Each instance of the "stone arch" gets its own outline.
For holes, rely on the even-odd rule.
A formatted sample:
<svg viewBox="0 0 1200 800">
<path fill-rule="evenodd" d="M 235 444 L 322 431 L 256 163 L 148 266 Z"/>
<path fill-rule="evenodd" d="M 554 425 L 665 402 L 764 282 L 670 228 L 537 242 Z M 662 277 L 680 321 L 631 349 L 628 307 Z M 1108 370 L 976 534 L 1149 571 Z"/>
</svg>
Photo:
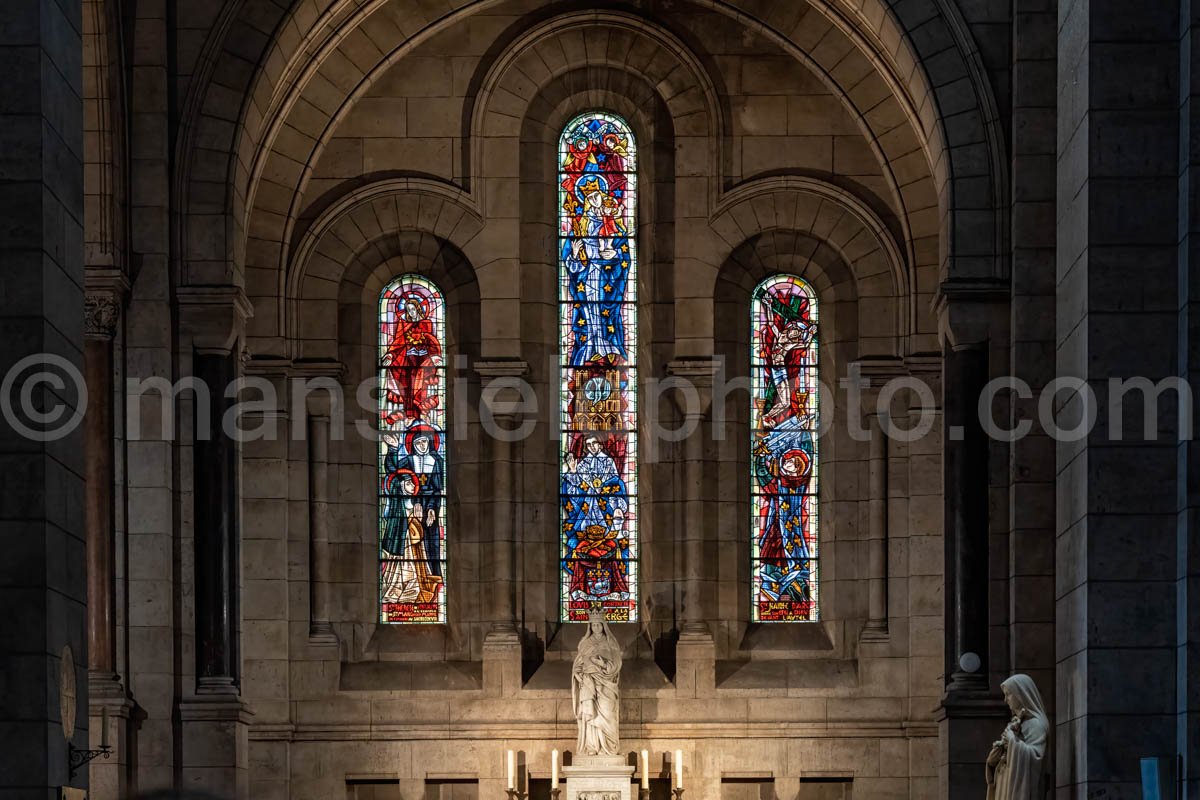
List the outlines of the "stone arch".
<svg viewBox="0 0 1200 800">
<path fill-rule="evenodd" d="M 670 189 L 677 176 L 675 165 L 678 119 L 672 113 L 659 89 L 645 76 L 617 66 L 583 64 L 547 78 L 521 107 L 518 134 L 508 146 L 520 154 L 520 257 L 517 263 L 522 290 L 512 307 L 528 331 L 558 328 L 558 202 L 557 145 L 564 126 L 581 111 L 602 110 L 617 114 L 630 125 L 638 146 L 639 355 L 637 360 L 641 381 L 658 373 L 669 358 L 670 294 L 676 207 Z M 533 462 L 541 472 L 536 482 L 547 494 L 539 497 L 527 487 L 527 504 L 539 503 L 538 518 L 558 520 L 558 467 L 557 438 L 535 434 L 522 445 L 527 472 Z M 552 608 L 558 597 L 557 527 L 546 535 L 545 548 L 526 559 L 524 599 L 526 609 Z M 664 540 L 665 527 L 648 524 L 641 527 L 640 593 L 643 610 L 649 610 L 648 598 L 669 593 L 656 591 L 656 586 L 668 584 L 669 564 L 646 549 L 654 539 Z M 528 336 L 521 346 L 535 391 L 548 392 L 557 378 L 546 366 L 558 359 L 558 340 Z M 654 502 L 656 488 L 664 485 L 658 464 L 643 458 L 639 470 L 639 499 L 644 514 L 662 514 L 663 504 Z M 664 623 L 648 613 L 642 623 L 659 634 Z M 669 614 L 670 600 L 656 605 Z M 553 415 L 538 423 L 552 425 Z M 545 618 L 558 620 L 556 610 Z"/>
<path fill-rule="evenodd" d="M 413 232 L 426 235 L 415 252 L 427 256 L 430 264 L 444 263 L 455 267 L 447 272 L 455 284 L 442 287 L 448 298 L 456 285 L 477 284 L 472 265 L 475 259 L 487 257 L 474 241 L 484 226 L 478 212 L 463 193 L 445 184 L 414 178 L 385 179 L 353 190 L 327 208 L 304 234 L 287 271 L 280 276 L 279 295 L 286 299 L 279 311 L 281 328 L 294 348 L 302 342 L 300 332 L 309 330 L 314 314 L 335 320 L 337 304 L 345 300 L 341 297 L 343 278 L 365 263 L 372 265 L 403 255 L 414 242 L 402 234 Z M 257 304 L 270 303 L 272 297 L 250 297 Z M 442 252 L 462 255 L 451 258 Z M 318 324 L 317 330 L 329 330 Z M 325 341 L 336 342 L 336 336 Z"/>
<path fill-rule="evenodd" d="M 478 355 L 481 337 L 479 326 L 479 291 L 469 259 L 460 249 L 438 234 L 410 228 L 389 231 L 363 243 L 340 276 L 337 286 L 337 324 L 336 337 L 339 358 L 347 368 L 346 379 L 352 383 L 370 377 L 374 356 L 375 310 L 380 292 L 390 279 L 402 274 L 419 274 L 432 280 L 442 292 L 448 309 L 447 339 L 448 351 L 463 356 Z"/>
<path fill-rule="evenodd" d="M 488 213 L 482 159 L 483 142 L 513 142 L 538 88 L 532 81 L 552 82 L 560 75 L 587 68 L 608 66 L 645 74 L 642 80 L 662 97 L 673 118 L 682 122 L 689 119 L 698 147 L 723 140 L 717 88 L 711 78 L 683 44 L 658 27 L 627 14 L 589 12 L 558 16 L 525 32 L 504 57 L 488 67 L 470 111 L 470 135 L 464 144 L 472 174 L 467 182 L 467 194 L 486 219 L 504 219 L 503 213 Z M 367 73 L 317 135 L 305 169 L 286 209 L 281 205 L 268 209 L 263 222 L 273 227 L 280 238 L 279 262 L 285 263 L 311 168 L 341 119 L 348 113 L 361 93 L 408 50 L 400 47 Z M 607 47 L 597 50 L 585 46 L 584 38 L 573 34 L 583 27 L 613 31 Z M 549 61 L 556 67 L 538 73 L 532 65 Z M 608 57 L 610 52 L 626 52 L 630 57 L 624 60 Z M 514 151 L 508 161 L 515 165 L 520 159 Z M 719 164 L 714 164 L 713 177 L 719 176 Z M 495 257 L 476 264 L 486 266 Z M 645 56 L 645 63 L 631 60 Z"/>
<path fill-rule="evenodd" d="M 876 138 L 907 146 L 914 136 L 896 133 L 905 121 L 914 124 L 923 160 L 945 190 L 939 223 L 944 244 L 939 259 L 945 267 L 953 254 L 955 267 L 983 269 L 980 258 L 990 259 L 990 271 L 1003 270 L 995 262 L 1002 251 L 1003 227 L 996 198 L 1003 196 L 1001 136 L 991 92 L 960 17 L 943 3 L 894 10 L 879 0 L 861 5 L 813 0 L 812 11 L 759 0 L 700 0 L 753 30 L 776 38 L 794 54 L 823 48 L 836 58 L 827 74 L 853 76 L 862 71 L 863 58 L 874 64 L 847 91 Z M 193 82 L 197 97 L 183 127 L 208 126 L 211 147 L 183 148 L 180 198 L 204 197 L 205 191 L 191 182 L 228 176 L 234 184 L 218 211 L 231 216 L 230 225 L 239 241 L 244 228 L 243 198 L 261 171 L 254 166 L 275 135 L 262 136 L 264 127 L 298 105 L 300 86 L 318 72 L 322 59 L 386 4 L 379 0 L 356 6 L 344 0 L 321 11 L 314 0 L 305 0 L 285 12 L 264 0 L 232 5 L 206 51 L 208 62 L 233 65 L 257 64 L 260 68 L 222 80 L 203 79 Z M 491 5 L 498 0 L 454 0 L 447 14 L 436 20 L 419 19 L 414 10 L 401 25 L 385 14 L 370 24 L 375 31 L 414 31 L 408 42 Z M 245 100 L 233 126 L 218 124 L 231 105 L 229 90 Z M 184 220 L 185 260 L 198 257 Z M 333 110 L 309 103 L 308 116 L 329 117 Z M 239 57 L 238 51 L 255 52 L 252 42 L 265 38 L 256 58 Z M 206 230 L 224 240 L 223 224 L 207 222 Z M 852 53 L 832 41 L 853 36 Z M 284 169 L 283 180 L 291 180 L 299 166 Z M 239 262 L 235 248 L 218 248 Z M 898 97 L 889 88 L 912 86 Z M 984 256 L 971 256 L 979 248 L 990 252 Z M 233 35 L 245 27 L 252 33 Z"/>
<path fill-rule="evenodd" d="M 797 230 L 838 255 L 855 287 L 854 294 L 861 318 L 854 330 L 868 333 L 868 350 L 891 356 L 904 355 L 909 338 L 916 332 L 912 269 L 897 242 L 881 219 L 863 202 L 839 187 L 811 178 L 785 177 L 760 180 L 742 187 L 725 198 L 709 222 L 721 248 L 713 252 L 708 263 L 713 268 L 713 297 L 721 297 L 721 282 L 748 242 L 776 242 L 780 239 L 764 235 Z M 811 247 L 797 252 L 798 259 L 816 251 Z"/>
<path fill-rule="evenodd" d="M 479 423 L 475 409 L 476 385 L 462 379 L 461 360 L 477 357 L 480 346 L 479 288 L 468 256 L 443 235 L 426 230 L 397 226 L 353 241 L 353 249 L 337 275 L 306 274 L 301 285 L 301 324 L 307 342 L 335 350 L 347 396 L 359 398 L 358 387 L 378 373 L 378 301 L 380 292 L 391 279 L 406 273 L 428 277 L 441 291 L 446 303 L 446 405 L 448 429 L 464 430 Z M 392 658 L 427 658 L 430 652 L 461 659 L 471 658 L 469 627 L 488 613 L 481 605 L 481 564 L 469 552 L 481 513 L 474 466 L 480 461 L 482 436 L 449 439 L 447 517 L 449 521 L 448 582 L 448 620 L 444 628 L 377 626 L 378 543 L 377 500 L 374 493 L 362 495 L 346 517 L 347 528 L 359 530 L 362 551 L 357 573 L 348 562 L 345 574 L 358 576 L 345 581 L 339 589 L 347 594 L 339 605 L 349 616 L 342 621 L 367 626 L 367 637 L 357 637 L 349 660 L 376 659 L 380 651 L 392 653 Z M 354 485 L 369 487 L 377 482 L 378 448 L 373 438 L 348 431 L 339 445 L 341 475 Z M 375 407 L 348 407 L 347 418 L 371 431 L 376 423 Z M 310 300 L 335 295 L 315 308 L 312 317 L 305 316 Z M 326 358 L 324 348 L 312 351 L 318 362 Z M 326 313 L 327 303 L 336 309 L 333 315 Z M 399 206 L 404 196 L 394 195 Z"/>
<path fill-rule="evenodd" d="M 535 101 L 550 103 L 544 89 L 567 73 L 603 68 L 625 77 L 625 81 L 581 81 L 581 88 L 662 103 L 675 125 L 675 136 L 707 137 L 718 144 L 710 155 L 713 181 L 723 176 L 724 144 L 729 110 L 721 99 L 720 87 L 699 59 L 681 40 L 662 27 L 628 13 L 613 11 L 588 11 L 556 16 L 521 33 L 479 76 L 478 87 L 464 111 L 465 129 L 470 131 L 468 165 L 479 165 L 485 139 L 520 136 L 532 118 L 546 115 L 549 109 L 533 107 Z M 590 47 L 577 32 L 584 29 L 601 41 Z M 470 169 L 463 171 L 472 182 L 478 176 Z M 612 53 L 623 53 L 625 58 L 613 58 Z"/>
<path fill-rule="evenodd" d="M 838 379 L 855 356 L 859 338 L 859 284 L 842 251 L 811 230 L 783 226 L 755 233 L 731 249 L 718 271 L 714 312 L 714 352 L 722 361 L 726 379 L 735 383 L 750 373 L 750 310 L 753 289 L 765 278 L 778 274 L 792 274 L 807 280 L 816 293 L 821 317 L 821 385 L 836 390 Z M 749 393 L 745 391 L 727 392 L 718 414 L 714 405 L 714 425 L 721 425 L 722 435 L 717 441 L 719 460 L 727 469 L 723 476 L 737 487 L 724 504 L 719 534 L 737 556 L 737 564 L 721 573 L 722 590 L 736 595 L 736 609 L 725 621 L 742 641 L 750 629 L 750 476 Z M 855 562 L 837 558 L 840 549 L 832 543 L 849 534 L 830 524 L 820 525 L 822 567 L 819 588 L 822 630 L 835 649 L 843 647 L 841 630 L 846 621 L 865 616 L 859 593 L 843 588 L 858 578 Z M 830 511 L 840 503 L 856 499 L 852 485 L 854 468 L 840 469 L 844 462 L 854 462 L 857 444 L 846 439 L 835 423 L 845 418 L 845 409 L 840 407 L 836 391 L 821 393 L 822 414 L 836 421 L 821 438 L 821 520 L 833 520 Z M 757 633 L 756 641 L 765 635 L 777 647 L 787 647 L 791 635 L 773 625 Z"/>
</svg>

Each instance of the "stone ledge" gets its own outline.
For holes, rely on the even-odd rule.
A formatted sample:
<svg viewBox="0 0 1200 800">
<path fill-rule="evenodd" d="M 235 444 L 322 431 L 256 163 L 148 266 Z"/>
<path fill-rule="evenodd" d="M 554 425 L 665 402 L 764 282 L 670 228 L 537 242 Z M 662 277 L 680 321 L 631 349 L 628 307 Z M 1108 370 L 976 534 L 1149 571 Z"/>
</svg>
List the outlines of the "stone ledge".
<svg viewBox="0 0 1200 800">
<path fill-rule="evenodd" d="M 655 696 L 662 691 L 673 689 L 671 682 L 653 660 L 627 660 L 622 663 L 620 682 L 621 697 L 626 698 Z M 549 692 L 554 694 L 569 693 L 571 682 L 571 662 L 561 660 L 544 662 L 525 684 L 523 692 Z"/>
<path fill-rule="evenodd" d="M 835 650 L 834 641 L 825 622 L 800 622 L 796 623 L 771 624 L 757 623 L 748 624 L 738 650 L 756 653 L 778 653 L 799 655 L 812 654 L 819 658 L 821 653 L 829 653 Z"/>
<path fill-rule="evenodd" d="M 577 733 L 574 719 L 561 722 L 434 723 L 384 724 L 356 723 L 299 724 L 289 733 L 275 728 L 260 732 L 252 726 L 248 735 L 253 740 L 322 742 L 327 741 L 497 741 L 574 739 Z M 657 739 L 704 739 L 765 740 L 884 738 L 889 739 L 937 738 L 936 726 L 906 721 L 869 719 L 843 722 L 678 722 L 621 724 L 621 741 Z"/>
<path fill-rule="evenodd" d="M 825 659 L 774 659 L 762 661 L 717 661 L 717 692 L 732 690 L 777 690 L 783 688 L 810 689 L 853 689 L 859 687 L 857 660 Z"/>
<path fill-rule="evenodd" d="M 372 662 L 342 663 L 341 668 L 339 690 L 344 691 L 481 691 L 483 687 L 483 666 L 481 662 L 464 661 L 460 662 L 421 662 L 380 661 Z"/>
</svg>

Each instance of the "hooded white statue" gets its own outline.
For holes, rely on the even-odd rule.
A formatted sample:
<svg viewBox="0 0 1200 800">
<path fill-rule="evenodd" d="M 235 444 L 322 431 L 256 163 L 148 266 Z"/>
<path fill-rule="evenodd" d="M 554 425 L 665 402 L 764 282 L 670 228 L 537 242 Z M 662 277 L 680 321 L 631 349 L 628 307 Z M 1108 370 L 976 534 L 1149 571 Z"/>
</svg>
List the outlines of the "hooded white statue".
<svg viewBox="0 0 1200 800">
<path fill-rule="evenodd" d="M 1006 701 L 1014 716 L 994 744 L 986 762 L 987 800 L 1042 800 L 1045 756 L 1049 732 L 1049 722 L 1039 693 L 1033 680 L 1025 674 L 1015 674 L 1000 684 Z"/>
<path fill-rule="evenodd" d="M 619 737 L 619 699 L 618 686 L 622 660 L 621 649 L 608 626 L 602 610 L 593 608 L 590 613 L 586 632 L 580 643 L 572 668 L 572 704 L 577 719 L 578 731 L 577 747 L 579 755 L 618 755 Z"/>
</svg>

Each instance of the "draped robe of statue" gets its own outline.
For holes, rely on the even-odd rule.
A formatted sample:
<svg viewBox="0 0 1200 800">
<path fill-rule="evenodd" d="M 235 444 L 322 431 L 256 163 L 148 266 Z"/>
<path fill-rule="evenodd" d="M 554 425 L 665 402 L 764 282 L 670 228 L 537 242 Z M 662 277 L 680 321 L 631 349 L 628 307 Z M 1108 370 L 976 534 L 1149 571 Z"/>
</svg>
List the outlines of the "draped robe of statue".
<svg viewBox="0 0 1200 800">
<path fill-rule="evenodd" d="M 1042 800 L 1045 770 L 1045 759 L 1049 730 L 1049 722 L 1039 693 L 1032 679 L 1017 673 L 1000 684 L 1006 700 L 1014 716 L 993 747 L 986 764 L 987 800 Z"/>
<path fill-rule="evenodd" d="M 578 727 L 577 752 L 584 756 L 607 755 L 619 755 L 619 693 L 618 686 L 622 660 L 621 650 L 601 611 L 592 609 L 587 628 L 572 666 L 572 704 Z"/>
</svg>

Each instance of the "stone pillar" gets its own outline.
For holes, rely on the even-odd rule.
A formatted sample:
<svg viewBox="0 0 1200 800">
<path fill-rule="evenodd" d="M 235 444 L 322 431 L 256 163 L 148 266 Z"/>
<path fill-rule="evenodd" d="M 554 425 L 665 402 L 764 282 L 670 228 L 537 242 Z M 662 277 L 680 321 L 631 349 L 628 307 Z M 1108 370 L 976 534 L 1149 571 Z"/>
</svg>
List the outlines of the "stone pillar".
<svg viewBox="0 0 1200 800">
<path fill-rule="evenodd" d="M 4 344 L 0 351 L 0 377 L 28 358 L 14 386 L 14 408 L 20 406 L 18 386 L 31 388 L 33 411 L 61 410 L 63 423 L 82 411 L 81 367 L 83 363 L 83 226 L 81 92 L 81 10 L 79 0 L 49 3 L 38 0 L 6 0 L 0 7 L 0 55 L 4 60 L 5 101 L 0 106 L 0 156 L 5 180 L 0 183 L 0 252 L 5 290 L 0 293 L 0 323 Z M 4 751 L 0 758 L 6 795 L 52 798 L 60 785 L 86 786 L 87 770 L 68 780 L 67 746 L 87 747 L 86 616 L 86 551 L 83 513 L 83 432 L 77 427 L 65 436 L 35 435 L 47 431 L 26 413 L 0 419 L 0 591 L 0 606 L 19 617 L 5 622 L 4 645 L 0 649 L 0 675 L 4 675 Z M 24 381 L 43 369 L 64 378 L 65 391 L 54 393 L 46 382 Z M 59 677 L 64 663 L 73 663 L 64 683 Z M 67 646 L 74 655 L 71 662 L 59 661 Z M 67 703 L 60 703 L 60 685 L 68 691 Z"/>
<path fill-rule="evenodd" d="M 985 797 L 984 760 L 1009 714 L 1000 695 L 989 684 L 989 564 L 990 534 L 989 505 L 989 443 L 978 415 L 978 400 L 988 380 L 989 355 L 988 344 L 994 323 L 1003 322 L 1003 305 L 1008 299 L 1007 287 L 996 286 L 984 293 L 979 287 L 943 284 L 940 311 L 944 345 L 942 390 L 943 406 L 943 492 L 945 508 L 945 673 L 948 678 L 938 711 L 942 797 L 977 798 Z"/>
<path fill-rule="evenodd" d="M 494 584 L 492 625 L 483 644 L 484 689 L 487 693 L 508 695 L 516 693 L 522 685 L 522 656 L 516 605 L 515 552 L 517 541 L 513 499 L 518 457 L 514 426 L 520 424 L 524 411 L 517 387 L 528 372 L 528 364 L 519 360 L 478 361 L 475 366 L 482 383 L 480 411 L 482 435 L 490 444 L 493 468 L 491 496 Z"/>
<path fill-rule="evenodd" d="M 683 501 L 685 589 L 683 599 L 683 621 L 680 636 L 695 637 L 711 636 L 704 605 L 705 581 L 708 570 L 704 553 L 706 519 L 703 452 L 704 414 L 698 410 L 688 410 L 683 415 L 685 430 L 691 431 L 684 443 L 683 474 Z"/>
<path fill-rule="evenodd" d="M 126 695 L 118 669 L 117 654 L 115 509 L 114 374 L 114 339 L 119 331 L 127 283 L 119 270 L 88 267 L 86 280 L 84 364 L 89 403 L 84 419 L 85 482 L 85 524 L 87 544 L 89 730 L 91 748 L 98 749 L 104 741 L 111 747 L 110 756 L 92 761 L 89 766 L 89 796 L 97 800 L 119 800 L 130 792 L 130 715 L 133 705 Z"/>
<path fill-rule="evenodd" d="M 135 704 L 123 694 L 113 694 L 109 685 L 111 681 L 101 683 L 97 692 L 97 683 L 93 678 L 91 682 L 92 692 L 89 702 L 89 748 L 100 749 L 105 742 L 110 748 L 110 755 L 106 758 L 96 758 L 87 766 L 89 787 L 88 797 L 92 800 L 123 800 L 129 797 L 134 784 L 132 748 L 134 728 L 130 718 Z"/>
<path fill-rule="evenodd" d="M 331 623 L 331 583 L 332 575 L 331 552 L 329 541 L 329 499 L 328 464 L 330 419 L 328 415 L 310 414 L 308 418 L 309 476 L 310 566 L 310 642 L 317 644 L 338 644 Z"/>
<path fill-rule="evenodd" d="M 869 579 L 868 594 L 868 620 L 863 632 L 863 639 L 870 641 L 885 640 L 888 636 L 888 606 L 887 593 L 888 571 L 888 462 L 887 453 L 888 441 L 881 416 L 889 412 L 867 414 L 870 435 L 869 452 L 869 525 L 868 558 Z"/>
<path fill-rule="evenodd" d="M 985 691 L 988 687 L 988 442 L 977 415 L 977 401 L 987 380 L 987 352 L 985 344 L 953 345 L 947 354 L 945 393 L 946 503 L 947 511 L 946 528 L 951 558 L 949 611 L 952 648 L 948 652 L 950 681 L 948 691 Z"/>
<path fill-rule="evenodd" d="M 198 383 L 208 389 L 209 403 L 196 402 L 194 414 L 193 473 L 194 595 L 196 670 L 194 693 L 180 700 L 182 778 L 185 785 L 225 798 L 246 798 L 248 790 L 248 729 L 250 714 L 240 698 L 240 617 L 238 605 L 240 547 L 239 518 L 238 446 L 221 424 L 225 413 L 235 400 L 224 397 L 226 389 L 238 376 L 240 365 L 240 340 L 251 308 L 241 290 L 233 287 L 182 287 L 178 290 L 181 342 L 190 337 L 192 373 Z"/>
<path fill-rule="evenodd" d="M 1179 197 L 1186 206 L 1179 211 L 1180 255 L 1176 278 L 1179 306 L 1175 337 L 1179 345 L 1177 364 L 1179 375 L 1192 388 L 1191 431 L 1177 438 L 1178 489 L 1175 527 L 1176 557 L 1176 609 L 1175 642 L 1177 675 L 1191 678 L 1177 681 L 1190 690 L 1175 692 L 1176 737 L 1175 750 L 1179 755 L 1181 796 L 1193 800 L 1200 797 L 1200 690 L 1194 676 L 1200 675 L 1200 436 L 1196 433 L 1200 418 L 1200 212 L 1200 153 L 1194 146 L 1183 149 L 1184 161 L 1180 169 Z M 1181 129 L 1192 143 L 1200 139 L 1200 48 L 1200 1 L 1182 0 L 1181 59 L 1186 55 L 1187 62 L 1181 65 Z"/>
<path fill-rule="evenodd" d="M 709 358 L 690 358 L 673 361 L 668 365 L 669 381 L 673 382 L 671 397 L 678 411 L 687 434 L 683 449 L 683 492 L 680 513 L 683 520 L 684 568 L 685 577 L 679 640 L 676 646 L 676 688 L 681 696 L 710 696 L 715 690 L 715 641 L 705 611 L 704 596 L 714 593 L 715 582 L 705 556 L 705 546 L 710 519 L 706 511 L 707 493 L 704 486 L 706 429 L 703 422 L 711 405 L 713 377 L 717 370 L 716 360 Z"/>
<path fill-rule="evenodd" d="M 89 681 L 95 694 L 111 689 L 113 695 L 121 692 L 116 662 L 114 506 L 113 343 L 121 316 L 120 298 L 107 294 L 89 292 L 85 300 L 85 322 L 84 365 L 89 404 L 84 417 L 85 479 L 85 524 L 87 540 L 88 652 Z"/>
<path fill-rule="evenodd" d="M 200 383 L 208 388 L 211 398 L 206 420 L 203 404 L 197 404 L 196 435 L 193 449 L 194 503 L 196 655 L 197 693 L 235 694 L 239 668 L 238 615 L 238 542 L 237 445 L 222 428 L 223 417 L 231 402 L 224 396 L 226 388 L 235 380 L 237 371 L 234 353 L 197 351 L 193 359 L 193 374 Z"/>
<path fill-rule="evenodd" d="M 1057 442 L 1056 620 L 1058 712 L 1055 716 L 1058 796 L 1123 798 L 1140 796 L 1139 755 L 1176 759 L 1179 753 L 1177 691 L 1195 696 L 1195 673 L 1179 675 L 1178 594 L 1180 475 L 1176 394 L 1127 392 L 1117 408 L 1113 385 L 1138 376 L 1153 384 L 1180 375 L 1180 319 L 1187 293 L 1197 291 L 1184 277 L 1195 250 L 1185 235 L 1197 223 L 1180 160 L 1195 158 L 1195 138 L 1180 114 L 1193 115 L 1187 85 L 1193 78 L 1192 65 L 1181 54 L 1181 23 L 1190 25 L 1195 11 L 1175 3 L 1153 4 L 1153 13 L 1130 17 L 1130 5 L 1112 0 L 1079 0 L 1060 4 L 1058 24 L 1057 299 L 1057 374 L 1088 386 L 1093 396 L 1063 390 L 1055 399 L 1060 428 L 1081 428 L 1087 434 Z M 1142 412 L 1155 405 L 1158 423 L 1144 431 Z M 1139 80 L 1138 75 L 1160 76 L 1154 83 Z M 1119 437 L 1112 426 L 1125 422 Z"/>
<path fill-rule="evenodd" d="M 1013 5 L 1013 34 L 1012 211 L 1011 375 L 1030 384 L 1030 398 L 1008 397 L 1008 428 L 1037 420 L 1041 391 L 1054 377 L 1055 314 L 1055 142 L 1051 132 L 1055 130 L 1057 93 L 1055 36 L 1058 20 L 1056 4 L 1037 0 L 1016 0 Z M 1009 635 L 1007 664 L 992 658 L 992 673 L 1019 672 L 1033 676 L 1053 717 L 1054 699 L 1054 567 L 1055 483 L 1054 441 L 1037 425 L 1009 445 L 1008 504 L 1010 511 L 1008 537 Z M 997 412 L 1003 411 L 1003 399 L 995 403 Z"/>
</svg>

